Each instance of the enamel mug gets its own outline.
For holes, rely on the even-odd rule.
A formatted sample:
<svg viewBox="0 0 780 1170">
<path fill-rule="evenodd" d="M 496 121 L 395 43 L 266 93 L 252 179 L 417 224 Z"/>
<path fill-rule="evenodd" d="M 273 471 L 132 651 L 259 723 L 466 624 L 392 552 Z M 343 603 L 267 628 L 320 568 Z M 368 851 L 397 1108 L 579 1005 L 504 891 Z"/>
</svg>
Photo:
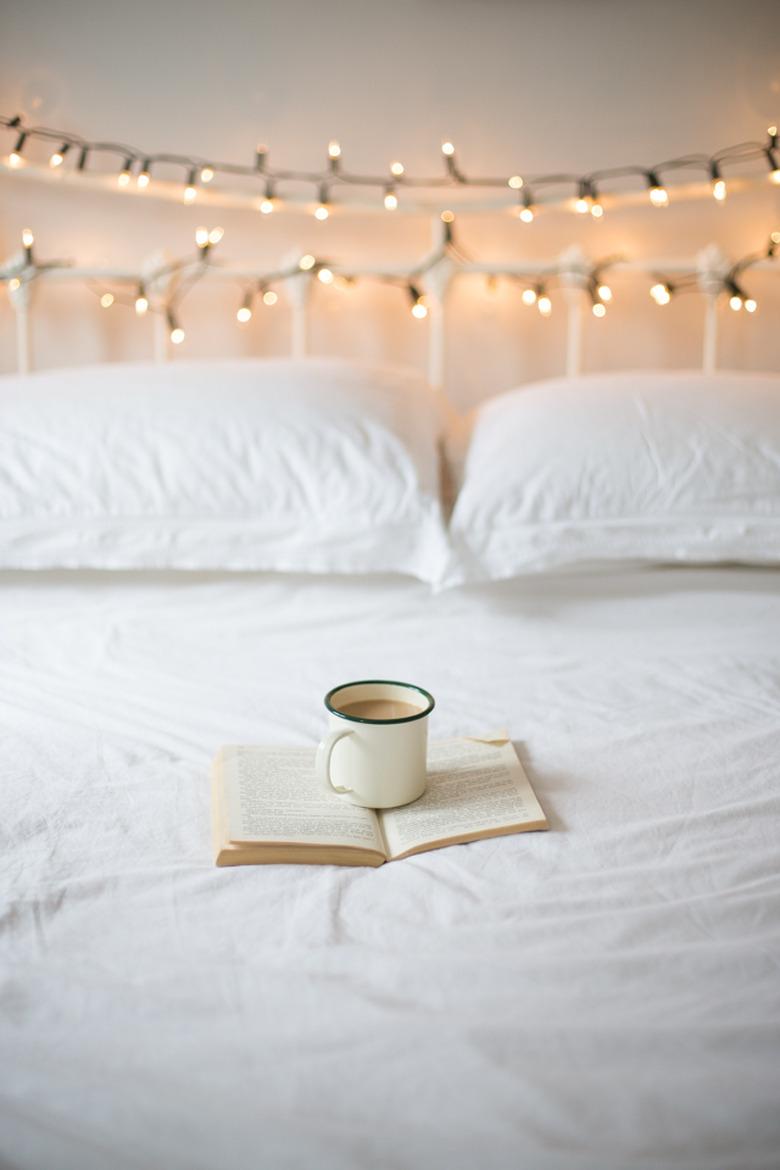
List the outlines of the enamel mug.
<svg viewBox="0 0 780 1170">
<path fill-rule="evenodd" d="M 351 803 L 369 808 L 390 808 L 408 804 L 422 795 L 426 787 L 428 717 L 435 707 L 435 700 L 426 690 L 412 684 L 385 680 L 364 680 L 341 685 L 329 691 L 324 700 L 328 714 L 329 732 L 318 747 L 316 765 L 320 781 L 329 792 L 335 792 Z M 396 717 L 371 718 L 366 716 L 374 708 Z"/>
</svg>

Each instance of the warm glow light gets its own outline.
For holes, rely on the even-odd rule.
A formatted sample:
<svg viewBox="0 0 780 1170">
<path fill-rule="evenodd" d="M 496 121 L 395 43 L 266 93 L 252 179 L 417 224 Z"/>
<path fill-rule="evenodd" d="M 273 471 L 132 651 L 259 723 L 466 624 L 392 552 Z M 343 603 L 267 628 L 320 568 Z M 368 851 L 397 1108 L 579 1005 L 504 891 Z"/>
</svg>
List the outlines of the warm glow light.
<svg viewBox="0 0 780 1170">
<path fill-rule="evenodd" d="M 197 198 L 197 189 L 192 185 L 187 185 L 184 190 L 183 195 L 183 201 L 186 203 L 191 203 Z"/>
<path fill-rule="evenodd" d="M 446 157 L 452 157 L 455 152 L 455 148 L 452 142 L 446 141 L 441 146 L 442 154 Z"/>
<path fill-rule="evenodd" d="M 720 202 L 725 201 L 727 194 L 726 181 L 721 178 L 712 179 L 712 194 L 715 199 Z"/>
<path fill-rule="evenodd" d="M 671 299 L 671 293 L 669 287 L 662 283 L 657 283 L 650 288 L 650 295 L 657 305 L 668 305 Z"/>
<path fill-rule="evenodd" d="M 337 159 L 341 157 L 342 150 L 339 142 L 335 140 L 330 140 L 328 147 L 328 154 L 331 159 Z"/>
<path fill-rule="evenodd" d="M 320 203 L 315 208 L 313 212 L 314 217 L 319 221 L 324 221 L 328 219 L 330 214 L 329 209 L 324 203 Z"/>
<path fill-rule="evenodd" d="M 776 245 L 780 244 L 780 232 L 776 231 L 771 233 L 770 238 L 771 242 Z"/>
<path fill-rule="evenodd" d="M 34 236 L 32 230 L 28 228 L 23 228 L 22 233 L 22 243 L 24 248 L 28 249 L 32 248 L 34 241 Z"/>
<path fill-rule="evenodd" d="M 603 302 L 610 302 L 613 296 L 611 288 L 605 284 L 600 284 L 597 289 L 598 295 Z"/>
<path fill-rule="evenodd" d="M 417 319 L 424 319 L 428 314 L 428 308 L 420 298 L 412 307 L 411 311 L 413 316 Z"/>
<path fill-rule="evenodd" d="M 275 201 L 271 198 L 265 197 L 260 202 L 258 206 L 261 213 L 265 215 L 271 214 L 275 209 Z"/>
<path fill-rule="evenodd" d="M 274 306 L 278 301 L 278 294 L 273 290 L 266 290 L 263 294 L 262 299 L 264 304 L 268 306 Z"/>
<path fill-rule="evenodd" d="M 119 173 L 117 180 L 118 186 L 122 187 L 126 187 L 130 182 L 131 175 L 129 170 L 126 168 Z"/>
<path fill-rule="evenodd" d="M 316 263 L 316 260 L 314 256 L 310 254 L 304 254 L 299 261 L 299 268 L 304 271 L 307 271 L 312 269 Z"/>
<path fill-rule="evenodd" d="M 537 293 L 535 289 L 529 287 L 522 290 L 521 299 L 524 304 L 530 306 L 536 303 L 537 299 Z"/>
<path fill-rule="evenodd" d="M 195 238 L 196 246 L 201 249 L 206 248 L 209 244 L 209 230 L 204 226 L 198 226 L 195 231 Z"/>
<path fill-rule="evenodd" d="M 238 323 L 246 323 L 252 319 L 252 309 L 247 305 L 242 305 L 237 311 L 236 315 Z"/>
<path fill-rule="evenodd" d="M 780 168 L 774 167 L 771 171 L 769 175 L 770 182 L 776 185 L 780 185 Z"/>
<path fill-rule="evenodd" d="M 666 207 L 669 203 L 669 196 L 665 187 L 661 186 L 652 186 L 649 191 L 649 197 L 651 204 L 655 207 Z"/>
<path fill-rule="evenodd" d="M 743 300 L 741 296 L 736 293 L 729 298 L 729 304 L 731 309 L 736 312 L 741 310 L 743 306 Z"/>
<path fill-rule="evenodd" d="M 16 151 L 12 151 L 8 157 L 8 163 L 13 168 L 17 168 L 21 166 L 23 161 L 22 156 Z"/>
<path fill-rule="evenodd" d="M 209 166 L 204 166 L 200 172 L 200 178 L 201 182 L 208 184 L 214 179 L 215 175 L 213 168 Z"/>
<path fill-rule="evenodd" d="M 581 196 L 574 201 L 574 210 L 579 214 L 586 214 L 590 209 L 590 203 L 588 198 Z"/>
<path fill-rule="evenodd" d="M 149 185 L 151 177 L 149 171 L 143 170 L 138 174 L 136 182 L 138 188 L 143 189 L 147 188 Z"/>
<path fill-rule="evenodd" d="M 170 340 L 175 345 L 181 344 L 185 339 L 186 334 L 182 328 L 177 326 L 172 329 L 170 333 Z"/>
<path fill-rule="evenodd" d="M 114 303 L 115 298 L 112 293 L 108 292 L 102 294 L 100 298 L 100 305 L 105 309 L 110 308 Z"/>
<path fill-rule="evenodd" d="M 590 211 L 593 218 L 599 219 L 603 217 L 604 211 L 602 204 L 596 201 L 591 204 Z"/>
<path fill-rule="evenodd" d="M 56 168 L 62 165 L 64 161 L 64 155 L 60 151 L 56 151 L 50 156 L 49 165 L 52 168 Z"/>
<path fill-rule="evenodd" d="M 17 291 L 21 286 L 21 279 L 14 277 L 9 282 L 9 291 L 13 292 Z"/>
<path fill-rule="evenodd" d="M 535 215 L 534 211 L 530 206 L 519 209 L 517 213 L 520 220 L 525 223 L 529 223 L 533 222 Z"/>
<path fill-rule="evenodd" d="M 441 212 L 441 217 L 442 222 L 449 224 L 454 222 L 455 218 L 455 214 L 452 210 L 446 209 Z"/>
<path fill-rule="evenodd" d="M 398 208 L 398 198 L 394 191 L 386 191 L 384 198 L 384 206 L 386 210 L 393 211 Z"/>
<path fill-rule="evenodd" d="M 137 296 L 135 300 L 135 311 L 138 316 L 142 316 L 145 315 L 149 307 L 149 301 L 145 294 L 141 292 Z"/>
<path fill-rule="evenodd" d="M 516 190 L 520 190 L 523 186 L 524 182 L 521 176 L 517 175 L 512 175 L 508 180 L 508 185 L 511 189 Z"/>
<path fill-rule="evenodd" d="M 592 312 L 595 317 L 599 318 L 603 318 L 606 314 L 606 306 L 601 303 L 597 303 L 592 306 Z"/>
<path fill-rule="evenodd" d="M 210 244 L 213 246 L 217 245 L 222 239 L 224 235 L 224 229 L 220 226 L 215 226 L 209 233 L 208 239 Z"/>
<path fill-rule="evenodd" d="M 753 298 L 749 298 L 744 301 L 744 305 L 745 309 L 748 313 L 754 313 L 757 309 L 757 302 Z"/>
<path fill-rule="evenodd" d="M 390 167 L 390 171 L 394 176 L 399 177 L 404 174 L 404 165 L 399 161 L 392 162 Z"/>
<path fill-rule="evenodd" d="M 332 284 L 334 280 L 334 274 L 329 268 L 320 268 L 317 274 L 320 282 L 326 285 Z"/>
<path fill-rule="evenodd" d="M 540 295 L 537 300 L 537 308 L 541 315 L 546 317 L 550 315 L 552 310 L 552 303 L 550 299 L 547 295 Z"/>
</svg>

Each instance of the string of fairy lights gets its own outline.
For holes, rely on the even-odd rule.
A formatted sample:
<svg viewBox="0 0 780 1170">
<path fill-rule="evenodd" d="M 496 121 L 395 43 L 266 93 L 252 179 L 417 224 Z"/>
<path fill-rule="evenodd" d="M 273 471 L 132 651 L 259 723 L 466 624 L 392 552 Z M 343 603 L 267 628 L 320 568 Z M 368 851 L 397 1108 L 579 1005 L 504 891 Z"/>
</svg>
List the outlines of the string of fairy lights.
<svg viewBox="0 0 780 1170">
<path fill-rule="evenodd" d="M 64 171 L 71 166 L 81 175 L 106 173 L 101 168 L 105 161 L 116 167 L 117 187 L 148 190 L 155 182 L 173 173 L 181 184 L 181 198 L 187 205 L 195 202 L 203 189 L 237 177 L 249 181 L 260 213 L 269 214 L 285 205 L 289 187 L 302 184 L 310 191 L 310 210 L 315 219 L 324 222 L 339 205 L 338 194 L 348 188 L 377 191 L 387 212 L 398 211 L 405 193 L 420 189 L 494 189 L 508 192 L 512 209 L 522 223 L 532 223 L 543 204 L 566 202 L 575 212 L 599 219 L 605 214 L 602 195 L 636 180 L 645 190 L 653 208 L 667 208 L 672 197 L 669 178 L 689 171 L 707 178 L 713 198 L 722 203 L 728 195 L 728 176 L 754 162 L 763 166 L 770 181 L 780 186 L 780 152 L 777 125 L 769 126 L 765 139 L 736 144 L 711 154 L 695 153 L 646 165 L 627 165 L 595 170 L 585 174 L 557 173 L 524 176 L 520 172 L 498 177 L 467 175 L 451 140 L 441 143 L 442 173 L 436 176 L 413 176 L 399 159 L 392 161 L 383 175 L 364 175 L 345 168 L 341 143 L 331 139 L 323 168 L 315 170 L 274 168 L 267 145 L 257 145 L 249 164 L 238 164 L 173 152 L 154 153 L 118 142 L 88 140 L 72 132 L 27 123 L 21 115 L 0 116 L 0 127 L 11 135 L 7 164 L 11 169 L 22 169 L 31 159 L 30 149 L 36 142 L 48 147 L 48 168 Z"/>
<path fill-rule="evenodd" d="M 252 320 L 256 306 L 272 307 L 279 302 L 279 288 L 296 279 L 316 280 L 320 285 L 353 284 L 358 280 L 369 279 L 399 288 L 406 296 L 413 318 L 423 321 L 430 309 L 424 279 L 444 262 L 468 270 L 469 258 L 456 239 L 454 212 L 447 210 L 440 215 L 443 228 L 441 245 L 421 262 L 404 273 L 355 274 L 309 252 L 285 266 L 250 279 L 223 269 L 220 274 L 238 285 L 237 324 L 245 325 Z M 116 277 L 102 284 L 90 277 L 86 284 L 96 294 L 103 309 L 128 305 L 139 318 L 155 312 L 164 316 L 171 343 L 179 346 L 186 338 L 180 307 L 193 286 L 215 269 L 214 251 L 225 236 L 222 227 L 197 227 L 195 234 L 195 255 L 161 264 L 139 276 Z M 735 261 L 717 277 L 716 294 L 725 296 L 731 309 L 754 314 L 759 304 L 748 291 L 743 278 L 751 267 L 780 255 L 780 231 L 772 233 L 765 246 Z M 571 268 L 563 263 L 523 277 L 509 271 L 500 274 L 518 287 L 521 304 L 535 308 L 542 317 L 549 317 L 553 310 L 553 290 L 571 286 Z M 54 269 L 70 267 L 70 261 L 42 261 L 36 256 L 33 231 L 24 228 L 19 258 L 0 270 L 0 279 L 14 295 Z M 608 280 L 609 271 L 622 263 L 622 257 L 607 257 L 578 272 L 577 286 L 588 296 L 594 318 L 604 318 L 614 297 Z M 656 272 L 648 293 L 657 306 L 666 306 L 679 294 L 702 291 L 702 273 L 692 272 L 671 276 Z M 708 284 L 711 289 L 714 274 L 708 273 Z"/>
</svg>

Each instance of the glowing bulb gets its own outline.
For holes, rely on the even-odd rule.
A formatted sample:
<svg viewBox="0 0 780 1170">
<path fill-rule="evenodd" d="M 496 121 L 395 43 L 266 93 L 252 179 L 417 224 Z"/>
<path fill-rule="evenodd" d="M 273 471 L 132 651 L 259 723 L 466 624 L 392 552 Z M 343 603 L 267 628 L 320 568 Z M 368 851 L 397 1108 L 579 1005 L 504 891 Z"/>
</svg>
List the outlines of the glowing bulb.
<svg viewBox="0 0 780 1170">
<path fill-rule="evenodd" d="M 195 231 L 195 238 L 196 246 L 201 249 L 208 247 L 209 243 L 209 230 L 204 226 L 198 226 Z"/>
<path fill-rule="evenodd" d="M 725 180 L 721 178 L 714 178 L 712 181 L 712 194 L 715 199 L 720 202 L 725 201 L 727 194 L 727 189 Z"/>
<path fill-rule="evenodd" d="M 549 297 L 545 294 L 538 297 L 537 300 L 537 307 L 540 314 L 545 317 L 550 316 L 552 309 L 552 303 Z"/>
<path fill-rule="evenodd" d="M 131 176 L 129 169 L 125 168 L 119 174 L 117 178 L 117 183 L 119 187 L 125 187 L 129 185 Z"/>
<path fill-rule="evenodd" d="M 649 190 L 649 198 L 652 205 L 659 208 L 668 206 L 669 202 L 669 196 L 665 187 L 661 186 L 652 186 Z"/>
<path fill-rule="evenodd" d="M 428 314 L 428 309 L 422 300 L 418 300 L 412 307 L 411 311 L 413 316 L 417 319 L 424 319 Z"/>
<path fill-rule="evenodd" d="M 186 333 L 181 327 L 177 326 L 170 331 L 170 340 L 175 345 L 180 345 L 185 339 Z"/>
<path fill-rule="evenodd" d="M 275 202 L 272 198 L 264 197 L 260 202 L 258 206 L 261 213 L 265 215 L 271 214 L 275 209 Z"/>
<path fill-rule="evenodd" d="M 595 200 L 591 205 L 590 212 L 593 218 L 599 219 L 603 217 L 604 211 L 602 204 Z"/>
<path fill-rule="evenodd" d="M 320 268 L 317 275 L 320 282 L 326 285 L 332 284 L 334 280 L 334 274 L 329 268 Z"/>
<path fill-rule="evenodd" d="M 215 175 L 214 169 L 210 166 L 204 166 L 200 172 L 200 179 L 204 184 L 208 184 L 214 179 Z"/>
<path fill-rule="evenodd" d="M 135 300 L 135 304 L 134 305 L 136 314 L 139 316 L 145 315 L 149 307 L 149 302 L 147 297 L 144 292 L 139 292 Z"/>
<path fill-rule="evenodd" d="M 588 197 L 580 196 L 574 201 L 574 210 L 579 214 L 586 214 L 590 209 L 590 203 Z"/>
<path fill-rule="evenodd" d="M 449 224 L 454 222 L 455 218 L 455 213 L 451 210 L 447 209 L 442 211 L 440 217 L 443 222 Z"/>
<path fill-rule="evenodd" d="M 520 220 L 525 223 L 529 223 L 533 222 L 535 215 L 534 210 L 529 206 L 520 209 L 517 214 Z"/>
<path fill-rule="evenodd" d="M 49 166 L 54 169 L 62 165 L 64 161 L 64 154 L 60 151 L 55 151 L 50 157 L 49 162 Z"/>
<path fill-rule="evenodd" d="M 529 287 L 522 290 L 521 299 L 524 304 L 528 306 L 531 306 L 535 304 L 537 300 L 537 293 L 535 289 Z"/>
<path fill-rule="evenodd" d="M 340 143 L 336 140 L 330 140 L 328 147 L 328 155 L 331 160 L 335 160 L 340 158 L 342 153 Z"/>
<path fill-rule="evenodd" d="M 455 152 L 455 148 L 452 142 L 446 141 L 441 144 L 441 150 L 442 154 L 446 157 L 452 157 Z"/>
<path fill-rule="evenodd" d="M 398 198 L 394 191 L 389 190 L 385 193 L 384 200 L 384 206 L 387 211 L 395 211 L 398 207 Z"/>
<path fill-rule="evenodd" d="M 34 243 L 34 236 L 32 230 L 28 228 L 24 228 L 22 231 L 22 244 L 25 249 L 31 249 Z"/>
<path fill-rule="evenodd" d="M 320 203 L 315 207 L 313 214 L 316 219 L 321 222 L 327 220 L 330 214 L 329 209 L 326 204 Z"/>
<path fill-rule="evenodd" d="M 512 175 L 507 181 L 510 188 L 514 190 L 521 190 L 525 182 L 520 175 Z"/>
<path fill-rule="evenodd" d="M 185 188 L 183 194 L 183 201 L 188 204 L 194 202 L 197 196 L 197 190 L 194 185 L 188 184 Z"/>
<path fill-rule="evenodd" d="M 394 176 L 399 177 L 404 174 L 404 165 L 399 161 L 392 162 L 390 167 L 390 171 Z"/>
<path fill-rule="evenodd" d="M 252 309 L 246 304 L 240 307 L 237 311 L 236 315 L 238 323 L 246 323 L 252 319 Z"/>
<path fill-rule="evenodd" d="M 136 183 L 138 188 L 143 189 L 147 188 L 149 185 L 151 177 L 150 173 L 146 170 L 142 170 L 137 177 Z"/>
<path fill-rule="evenodd" d="M 774 167 L 771 171 L 769 175 L 770 182 L 776 185 L 780 185 L 780 167 Z"/>
<path fill-rule="evenodd" d="M 217 245 L 222 239 L 224 235 L 224 229 L 220 226 L 215 226 L 209 233 L 209 243 L 213 246 Z"/>
<path fill-rule="evenodd" d="M 729 298 L 729 304 L 731 309 L 736 312 L 741 310 L 743 306 L 743 300 L 741 296 L 736 293 Z"/>
<path fill-rule="evenodd" d="M 744 301 L 744 305 L 745 309 L 748 313 L 754 313 L 757 309 L 757 303 L 754 298 L 749 298 Z"/>
<path fill-rule="evenodd" d="M 671 292 L 668 286 L 662 283 L 657 283 L 650 288 L 650 295 L 657 305 L 667 305 L 671 299 Z"/>
<path fill-rule="evenodd" d="M 603 318 L 606 314 L 606 306 L 602 303 L 597 303 L 592 306 L 592 312 L 595 317 L 599 318 Z"/>
<path fill-rule="evenodd" d="M 100 305 L 105 309 L 110 308 L 114 303 L 115 298 L 112 293 L 108 292 L 102 294 L 100 298 Z"/>
<path fill-rule="evenodd" d="M 613 296 L 611 288 L 604 284 L 600 284 L 597 289 L 598 295 L 602 301 L 607 303 L 611 301 Z"/>
<path fill-rule="evenodd" d="M 780 232 L 776 231 L 771 233 L 770 238 L 771 242 L 776 245 L 780 244 Z"/>
<path fill-rule="evenodd" d="M 299 261 L 299 268 L 304 271 L 308 271 L 312 269 L 316 263 L 316 260 L 314 256 L 310 254 L 304 254 Z"/>
<path fill-rule="evenodd" d="M 273 290 L 266 290 L 263 294 L 262 299 L 264 304 L 268 306 L 274 306 L 278 301 L 278 294 Z"/>
<path fill-rule="evenodd" d="M 19 168 L 22 164 L 23 160 L 21 155 L 16 151 L 12 151 L 8 157 L 8 163 L 13 168 Z"/>
<path fill-rule="evenodd" d="M 13 277 L 9 282 L 9 291 L 13 292 L 17 291 L 21 286 L 21 281 L 18 277 Z"/>
</svg>

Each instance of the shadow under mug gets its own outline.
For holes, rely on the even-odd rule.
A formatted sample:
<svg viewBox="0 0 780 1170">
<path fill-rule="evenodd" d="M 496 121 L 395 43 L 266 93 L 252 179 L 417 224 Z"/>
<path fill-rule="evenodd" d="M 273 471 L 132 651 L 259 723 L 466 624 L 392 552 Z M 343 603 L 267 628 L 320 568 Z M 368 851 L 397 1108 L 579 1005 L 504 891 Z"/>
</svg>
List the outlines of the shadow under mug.
<svg viewBox="0 0 780 1170">
<path fill-rule="evenodd" d="M 316 765 L 319 779 L 329 792 L 335 792 L 353 804 L 374 808 L 391 808 L 407 804 L 419 798 L 426 789 L 428 717 L 435 707 L 434 697 L 422 688 L 413 684 L 388 680 L 363 680 L 343 684 L 329 691 L 324 700 L 329 720 L 329 732 L 318 747 Z M 390 705 L 401 704 L 414 706 L 414 712 L 395 718 L 373 718 L 346 710 L 359 703 L 363 711 L 370 710 L 368 704 L 378 702 Z"/>
</svg>

